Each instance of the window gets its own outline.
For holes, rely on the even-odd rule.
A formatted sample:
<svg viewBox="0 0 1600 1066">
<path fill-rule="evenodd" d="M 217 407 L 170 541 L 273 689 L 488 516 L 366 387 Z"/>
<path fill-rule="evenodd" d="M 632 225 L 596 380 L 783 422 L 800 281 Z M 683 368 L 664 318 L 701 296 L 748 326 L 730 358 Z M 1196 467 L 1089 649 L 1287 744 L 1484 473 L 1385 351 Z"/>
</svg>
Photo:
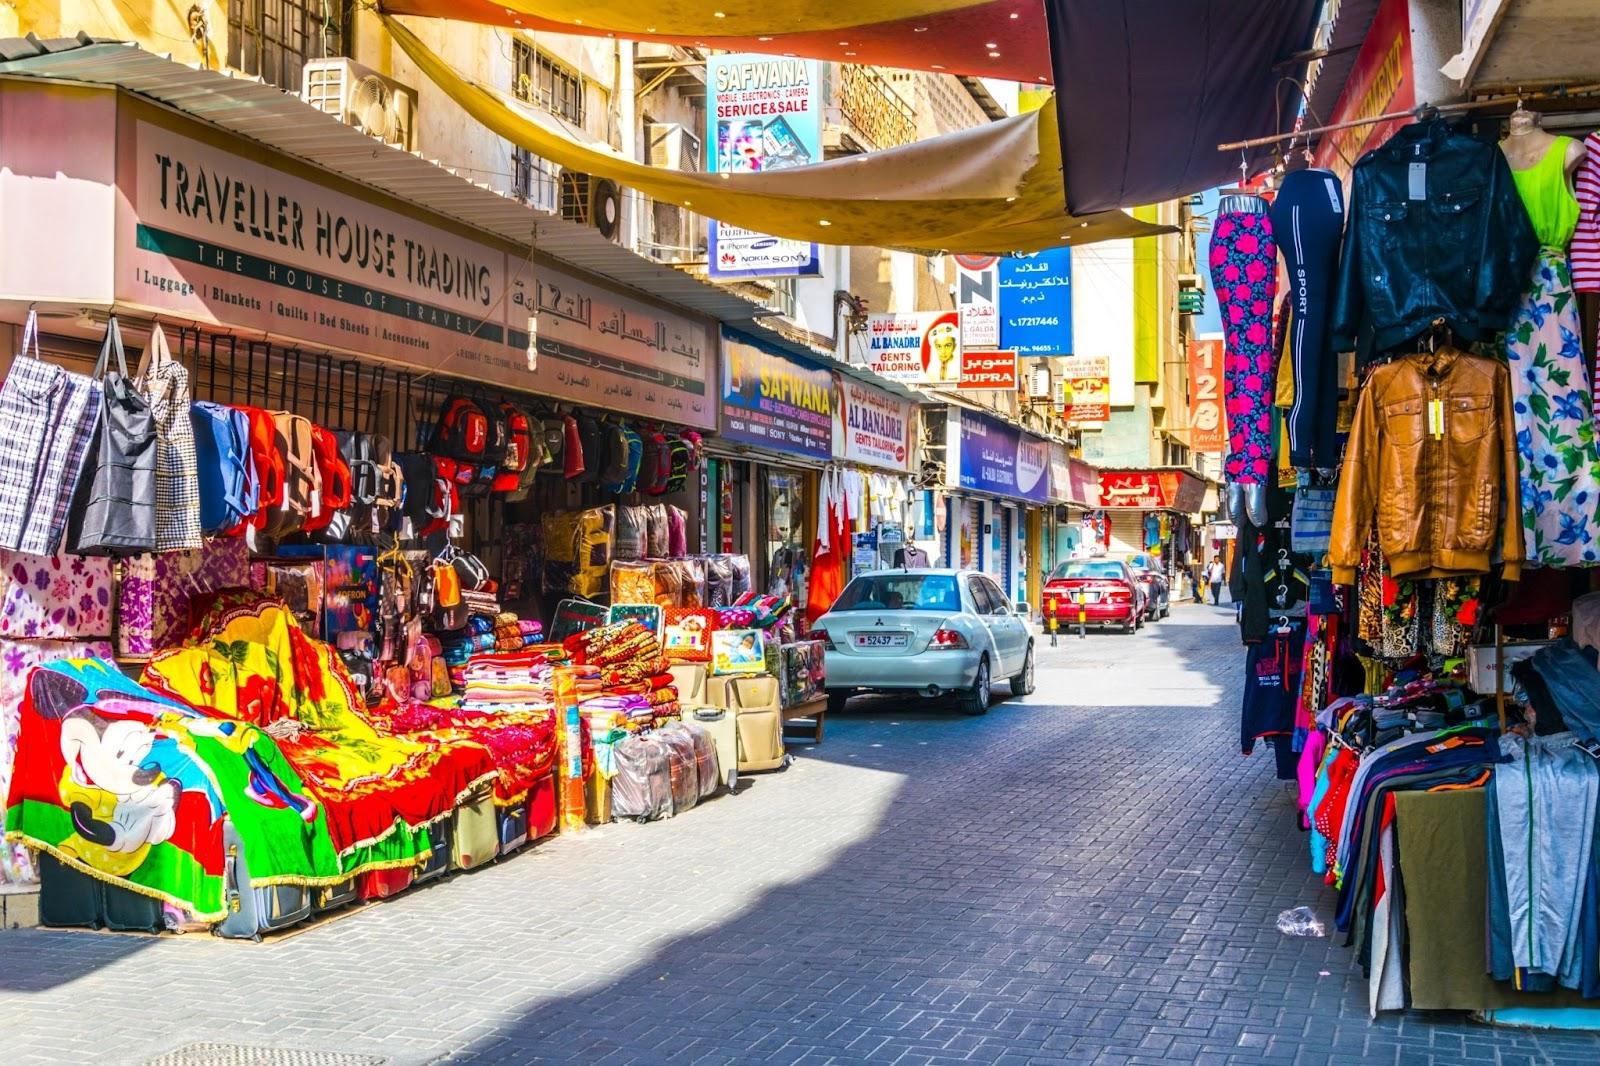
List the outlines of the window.
<svg viewBox="0 0 1600 1066">
<path fill-rule="evenodd" d="M 990 602 L 988 614 L 1004 614 L 1009 613 L 1008 599 L 999 586 L 992 578 L 983 577 L 978 580 L 985 590 L 986 596 Z"/>
<path fill-rule="evenodd" d="M 520 40 L 513 40 L 513 95 L 520 100 L 540 107 L 580 127 L 585 123 L 584 83 L 577 71 Z M 561 186 L 558 167 L 518 146 L 512 150 L 512 192 L 516 198 L 552 213 L 561 208 Z"/>
<path fill-rule="evenodd" d="M 905 610 L 952 613 L 961 610 L 955 578 L 947 574 L 923 575 L 895 574 L 874 574 L 854 578 L 831 608 L 833 612 L 858 611 Z"/>
<path fill-rule="evenodd" d="M 1051 576 L 1054 579 L 1109 579 L 1126 580 L 1127 576 L 1121 563 L 1108 561 L 1104 562 L 1069 561 L 1059 565 Z"/>
<path fill-rule="evenodd" d="M 973 605 L 973 609 L 976 614 L 985 615 L 994 613 L 999 601 L 992 594 L 985 581 L 978 577 L 969 577 L 968 582 L 968 589 Z"/>
<path fill-rule="evenodd" d="M 270 84 L 289 91 L 300 92 L 303 66 L 307 60 L 345 55 L 349 30 L 350 8 L 343 0 L 229 0 L 228 13 L 229 38 L 228 65 L 246 74 L 259 77 Z"/>
</svg>

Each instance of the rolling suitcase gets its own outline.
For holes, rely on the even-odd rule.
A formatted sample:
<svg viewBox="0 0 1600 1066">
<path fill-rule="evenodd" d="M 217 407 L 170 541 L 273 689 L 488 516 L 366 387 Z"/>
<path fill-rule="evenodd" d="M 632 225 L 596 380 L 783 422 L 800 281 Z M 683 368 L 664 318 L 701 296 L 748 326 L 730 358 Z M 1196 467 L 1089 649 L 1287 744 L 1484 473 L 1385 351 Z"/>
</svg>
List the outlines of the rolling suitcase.
<svg viewBox="0 0 1600 1066">
<path fill-rule="evenodd" d="M 223 843 L 225 851 L 224 878 L 224 900 L 229 914 L 213 929 L 217 935 L 228 938 L 260 940 L 262 934 L 282 929 L 308 919 L 312 910 L 311 898 L 304 887 L 291 885 L 253 887 L 243 843 L 230 819 L 223 824 Z"/>
<path fill-rule="evenodd" d="M 499 852 L 499 835 L 492 789 L 483 789 L 476 797 L 460 805 L 455 812 L 451 862 L 456 869 L 469 870 L 492 861 Z"/>
<path fill-rule="evenodd" d="M 557 776 L 553 768 L 550 773 L 536 781 L 527 797 L 528 838 L 535 841 L 556 831 L 559 815 Z"/>
<path fill-rule="evenodd" d="M 497 808 L 496 814 L 499 854 L 506 855 L 528 843 L 530 839 L 529 812 L 529 803 L 526 798 L 513 806 Z"/>
<path fill-rule="evenodd" d="M 685 730 L 669 726 L 657 731 L 656 736 L 667 748 L 670 785 L 672 797 L 672 814 L 679 814 L 691 809 L 698 803 L 700 795 L 697 754 L 694 740 Z"/>
<path fill-rule="evenodd" d="M 612 781 L 612 803 L 614 816 L 619 819 L 627 818 L 644 821 L 668 817 L 672 814 L 673 801 L 668 749 L 657 737 L 630 736 L 617 743 L 615 751 L 617 772 Z"/>
<path fill-rule="evenodd" d="M 366 871 L 357 878 L 357 892 L 360 899 L 365 901 L 387 899 L 405 890 L 411 884 L 416 868 L 414 864 L 396 868 Z"/>
<path fill-rule="evenodd" d="M 726 707 L 734 713 L 739 745 L 738 768 L 739 773 L 779 769 L 786 764 L 786 756 L 782 733 L 782 717 L 778 680 L 770 675 L 729 677 L 725 689 Z"/>
<path fill-rule="evenodd" d="M 697 726 L 707 734 L 714 745 L 718 775 L 715 785 L 720 785 L 732 793 L 736 786 L 738 775 L 738 732 L 733 712 L 714 707 L 701 707 L 685 713 L 685 722 Z M 706 787 L 706 782 L 702 778 L 702 792 Z"/>
<path fill-rule="evenodd" d="M 311 891 L 313 914 L 322 914 L 358 901 L 357 880 L 352 878 L 330 886 L 315 887 Z"/>
<path fill-rule="evenodd" d="M 441 818 L 427 827 L 426 834 L 430 850 L 421 860 L 415 874 L 414 883 L 418 885 L 437 878 L 450 871 L 453 851 L 453 818 Z"/>
<path fill-rule="evenodd" d="M 722 786 L 719 754 L 716 742 L 708 729 L 694 721 L 685 721 L 675 728 L 685 731 L 694 743 L 697 767 L 697 778 L 699 785 L 699 796 L 702 800 L 716 794 Z"/>
<path fill-rule="evenodd" d="M 116 931 L 159 932 L 164 928 L 161 901 L 96 878 L 60 861 L 48 852 L 40 852 L 38 866 L 40 885 L 38 904 L 40 923 L 48 927 L 104 928 Z"/>
</svg>

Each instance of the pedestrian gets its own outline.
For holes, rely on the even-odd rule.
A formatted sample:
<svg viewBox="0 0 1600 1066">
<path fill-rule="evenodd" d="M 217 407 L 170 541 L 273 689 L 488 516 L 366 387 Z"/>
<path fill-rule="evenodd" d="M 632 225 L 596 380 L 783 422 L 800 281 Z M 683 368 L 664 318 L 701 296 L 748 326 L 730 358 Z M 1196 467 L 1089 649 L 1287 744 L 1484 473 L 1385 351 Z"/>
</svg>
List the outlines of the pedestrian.
<svg viewBox="0 0 1600 1066">
<path fill-rule="evenodd" d="M 1201 567 L 1197 560 L 1191 560 L 1187 567 L 1187 575 L 1190 582 L 1191 597 L 1195 604 L 1204 604 L 1204 580 Z"/>
<path fill-rule="evenodd" d="M 1219 557 L 1214 556 L 1208 565 L 1206 571 L 1206 581 L 1210 588 L 1212 602 L 1213 606 L 1220 606 L 1220 599 L 1224 575 L 1224 569 Z"/>
</svg>

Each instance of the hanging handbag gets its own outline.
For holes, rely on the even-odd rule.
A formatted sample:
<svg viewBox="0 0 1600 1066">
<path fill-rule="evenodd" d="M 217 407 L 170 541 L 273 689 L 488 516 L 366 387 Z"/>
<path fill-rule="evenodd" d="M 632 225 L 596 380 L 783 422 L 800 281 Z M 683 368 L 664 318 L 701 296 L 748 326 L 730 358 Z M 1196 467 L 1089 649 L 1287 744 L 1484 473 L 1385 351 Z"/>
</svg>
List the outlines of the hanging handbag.
<svg viewBox="0 0 1600 1066">
<path fill-rule="evenodd" d="M 156 424 L 150 404 L 128 372 L 125 350 L 116 316 L 110 317 L 93 377 L 101 384 L 99 424 L 78 487 L 68 541 L 74 554 L 90 555 L 147 552 L 156 549 Z M 109 365 L 113 353 L 116 361 L 115 370 Z"/>
<path fill-rule="evenodd" d="M 159 552 L 202 548 L 196 443 L 190 419 L 191 400 L 188 369 L 173 358 L 162 328 L 156 323 L 138 368 L 137 383 L 148 399 L 156 433 L 155 480 L 156 504 L 156 547 Z"/>
</svg>

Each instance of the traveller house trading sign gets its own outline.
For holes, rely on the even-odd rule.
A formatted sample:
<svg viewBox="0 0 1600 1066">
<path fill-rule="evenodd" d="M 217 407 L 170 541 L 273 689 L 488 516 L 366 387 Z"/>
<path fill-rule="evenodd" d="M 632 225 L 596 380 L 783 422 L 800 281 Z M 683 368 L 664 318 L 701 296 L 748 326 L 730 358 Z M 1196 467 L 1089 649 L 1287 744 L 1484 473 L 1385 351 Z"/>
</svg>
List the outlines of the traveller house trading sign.
<svg viewBox="0 0 1600 1066">
<path fill-rule="evenodd" d="M 528 312 L 516 313 L 507 300 L 508 258 L 504 251 L 352 193 L 272 167 L 252 156 L 182 135 L 162 123 L 140 120 L 126 102 L 118 107 L 123 144 L 132 146 L 119 157 L 119 182 L 129 194 L 119 198 L 114 292 L 119 303 L 265 333 L 279 339 L 357 352 L 512 387 L 531 387 Z"/>
</svg>

